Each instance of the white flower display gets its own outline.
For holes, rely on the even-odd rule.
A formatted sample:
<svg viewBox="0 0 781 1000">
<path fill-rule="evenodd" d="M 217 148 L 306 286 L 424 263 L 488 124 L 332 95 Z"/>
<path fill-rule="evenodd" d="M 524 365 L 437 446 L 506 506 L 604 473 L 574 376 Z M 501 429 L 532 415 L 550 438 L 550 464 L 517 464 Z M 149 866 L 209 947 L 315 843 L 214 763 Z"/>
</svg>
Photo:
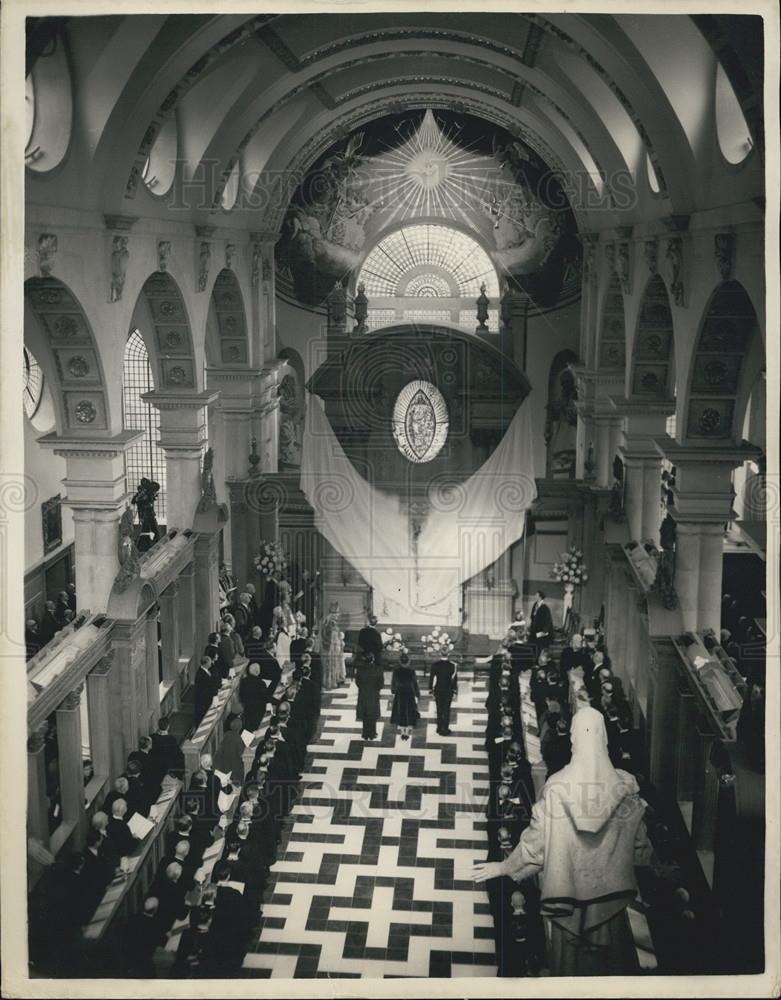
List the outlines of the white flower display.
<svg viewBox="0 0 781 1000">
<path fill-rule="evenodd" d="M 573 545 L 569 547 L 567 551 L 561 554 L 560 558 L 551 569 L 551 578 L 559 582 L 577 585 L 587 582 L 588 576 L 583 559 L 582 551 Z"/>
<path fill-rule="evenodd" d="M 259 573 L 267 579 L 274 578 L 278 580 L 283 578 L 287 570 L 287 560 L 280 542 L 261 542 L 259 552 L 254 559 L 254 564 Z"/>
<path fill-rule="evenodd" d="M 432 630 L 431 634 L 422 636 L 422 642 L 425 650 L 428 654 L 443 657 L 449 655 L 454 648 L 454 644 L 447 633 L 438 626 Z"/>
</svg>

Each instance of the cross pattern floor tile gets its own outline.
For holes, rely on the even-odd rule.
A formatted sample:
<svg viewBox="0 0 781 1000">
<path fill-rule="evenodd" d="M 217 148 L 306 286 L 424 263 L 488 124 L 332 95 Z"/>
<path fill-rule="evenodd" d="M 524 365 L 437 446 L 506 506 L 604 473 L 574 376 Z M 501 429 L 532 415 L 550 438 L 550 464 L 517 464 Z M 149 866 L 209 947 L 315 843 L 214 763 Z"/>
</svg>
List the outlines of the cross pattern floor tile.
<svg viewBox="0 0 781 1000">
<path fill-rule="evenodd" d="M 485 888 L 471 883 L 471 865 L 486 853 L 485 810 L 488 794 L 487 757 L 480 736 L 485 723 L 486 680 L 462 674 L 451 716 L 452 737 L 437 735 L 434 700 L 423 693 L 419 707 L 422 716 L 409 741 L 402 741 L 386 717 L 374 742 L 363 741 L 355 714 L 357 690 L 353 683 L 324 696 L 319 733 L 310 746 L 299 799 L 293 807 L 278 859 L 271 870 L 259 939 L 245 959 L 244 975 L 270 978 L 441 977 L 496 976 L 492 923 Z M 384 688 L 381 703 L 385 715 L 390 695 Z"/>
</svg>

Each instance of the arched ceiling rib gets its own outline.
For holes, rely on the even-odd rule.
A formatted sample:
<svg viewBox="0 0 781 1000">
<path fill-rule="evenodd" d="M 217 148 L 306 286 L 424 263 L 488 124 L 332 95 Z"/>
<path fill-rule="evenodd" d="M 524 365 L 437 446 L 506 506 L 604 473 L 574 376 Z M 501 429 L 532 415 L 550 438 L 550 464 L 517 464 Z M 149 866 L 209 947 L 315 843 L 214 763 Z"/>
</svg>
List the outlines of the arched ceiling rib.
<svg viewBox="0 0 781 1000">
<path fill-rule="evenodd" d="M 176 109 L 189 176 L 205 163 L 214 166 L 206 203 L 218 207 L 222 182 L 242 154 L 255 171 L 273 163 L 281 169 L 302 160 L 301 151 L 310 140 L 309 130 L 295 127 L 300 145 L 278 117 L 288 114 L 291 126 L 310 115 L 332 132 L 336 122 L 345 128 L 385 100 L 418 107 L 438 91 L 448 95 L 450 110 L 463 106 L 520 133 L 540 154 L 545 147 L 569 170 L 590 170 L 589 159 L 609 179 L 619 169 L 638 173 L 649 153 L 674 211 L 688 212 L 695 204 L 697 149 L 690 144 L 691 122 L 673 104 L 659 76 L 664 63 L 659 31 L 640 38 L 627 16 L 399 12 L 394 14 L 286 15 L 135 15 L 126 18 L 66 19 L 78 79 L 80 143 L 67 168 L 78 173 L 77 190 L 92 192 L 96 208 L 139 215 L 154 209 L 139 179 L 141 168 L 163 122 Z M 736 70 L 734 52 L 715 28 L 712 36 L 731 57 L 730 78 L 743 80 L 740 102 L 750 102 L 751 75 Z M 688 36 L 704 39 L 707 32 L 683 15 L 668 15 L 686 20 Z M 272 133 L 284 151 L 275 147 L 260 132 Z"/>
</svg>

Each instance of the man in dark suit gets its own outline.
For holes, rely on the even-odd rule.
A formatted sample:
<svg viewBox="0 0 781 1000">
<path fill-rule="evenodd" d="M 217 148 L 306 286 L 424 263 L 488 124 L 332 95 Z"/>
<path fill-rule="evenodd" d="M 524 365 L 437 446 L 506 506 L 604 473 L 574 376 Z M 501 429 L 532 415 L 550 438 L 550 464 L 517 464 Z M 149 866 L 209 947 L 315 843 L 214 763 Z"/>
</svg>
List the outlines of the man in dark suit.
<svg viewBox="0 0 781 1000">
<path fill-rule="evenodd" d="M 153 743 L 151 737 L 143 736 L 139 739 L 138 749 L 130 753 L 128 757 L 128 767 L 132 762 L 140 767 L 140 780 L 145 790 L 149 806 L 156 801 L 161 791 L 160 785 L 163 776 L 159 768 L 159 762 L 154 756 L 152 752 Z"/>
<path fill-rule="evenodd" d="M 282 673 L 281 667 L 278 661 L 274 655 L 274 641 L 269 638 L 266 642 L 266 648 L 264 654 L 258 659 L 261 669 L 260 676 L 263 681 L 269 681 L 268 687 L 269 697 L 273 694 L 280 681 Z"/>
<path fill-rule="evenodd" d="M 591 658 L 588 653 L 583 647 L 583 642 L 581 634 L 575 633 L 572 637 L 569 644 L 562 649 L 560 661 L 560 669 L 564 674 L 568 674 L 570 670 L 578 667 L 582 667 L 584 671 L 584 676 L 591 673 Z"/>
<path fill-rule="evenodd" d="M 138 842 L 131 832 L 126 822 L 129 817 L 127 804 L 124 799 L 117 799 L 112 806 L 112 815 L 108 822 L 107 834 L 115 851 L 119 857 L 126 857 L 133 853 Z"/>
<path fill-rule="evenodd" d="M 452 735 L 449 725 L 452 699 L 457 692 L 457 671 L 456 664 L 450 659 L 442 658 L 433 663 L 430 673 L 429 682 L 429 691 L 434 693 L 437 711 L 437 734 L 446 736 Z"/>
<path fill-rule="evenodd" d="M 38 625 L 35 619 L 29 619 L 26 623 L 25 633 L 26 653 L 26 658 L 29 660 L 38 653 L 43 644 Z"/>
<path fill-rule="evenodd" d="M 56 604 L 52 601 L 46 601 L 45 607 L 39 630 L 43 646 L 47 644 L 62 627 L 56 616 Z"/>
<path fill-rule="evenodd" d="M 369 616 L 368 624 L 359 631 L 357 642 L 359 648 L 366 654 L 374 654 L 375 662 L 379 663 L 384 649 L 381 635 L 377 627 L 378 621 L 377 617 L 373 614 Z"/>
<path fill-rule="evenodd" d="M 212 875 L 212 882 L 217 888 L 216 902 L 210 934 L 210 975 L 217 977 L 234 972 L 240 966 L 245 950 L 245 938 L 244 925 L 245 909 L 241 892 L 227 885 L 231 872 L 229 862 L 221 860 L 215 864 Z"/>
<path fill-rule="evenodd" d="M 257 730 L 262 720 L 266 704 L 270 697 L 267 686 L 260 675 L 260 664 L 256 661 L 251 661 L 246 673 L 241 679 L 239 687 L 239 699 L 244 710 L 243 717 L 244 727 L 251 732 Z"/>
<path fill-rule="evenodd" d="M 510 641 L 507 647 L 511 657 L 513 674 L 513 678 L 517 679 L 519 673 L 533 668 L 536 662 L 536 655 L 534 646 L 527 641 L 527 637 L 525 632 L 521 633 L 515 630 L 511 630 L 510 637 Z"/>
<path fill-rule="evenodd" d="M 208 655 L 202 658 L 194 679 L 194 709 L 196 726 L 201 722 L 220 686 L 220 678 Z"/>
<path fill-rule="evenodd" d="M 545 592 L 537 591 L 535 597 L 536 598 L 531 610 L 530 621 L 530 637 L 538 653 L 549 646 L 553 639 L 554 630 L 551 612 L 545 600 Z"/>
<path fill-rule="evenodd" d="M 152 747 L 151 754 L 159 782 L 169 773 L 176 777 L 182 779 L 184 772 L 184 758 L 183 753 L 175 738 L 169 731 L 170 721 L 169 717 L 162 717 L 158 723 L 158 731 L 151 736 Z"/>
<path fill-rule="evenodd" d="M 231 637 L 231 630 L 230 625 L 226 622 L 221 622 L 219 629 L 219 652 L 216 666 L 217 672 L 221 679 L 227 678 L 234 665 L 234 658 L 236 654 L 236 649 L 233 641 Z"/>
<path fill-rule="evenodd" d="M 165 945 L 167 935 L 162 926 L 159 914 L 159 902 L 156 896 L 148 896 L 144 902 L 142 911 L 134 914 L 128 920 L 123 937 L 122 962 L 122 971 L 127 975 L 143 978 L 156 978 L 156 972 L 153 958 L 157 948 Z"/>
<path fill-rule="evenodd" d="M 242 640 L 245 640 L 254 624 L 254 615 L 250 606 L 250 599 L 251 595 L 245 591 L 239 594 L 236 602 L 230 608 L 235 620 L 235 628 Z"/>
<path fill-rule="evenodd" d="M 301 658 L 307 647 L 307 640 L 309 637 L 309 632 L 305 625 L 298 625 L 296 637 L 291 641 L 290 650 L 291 661 L 297 666 L 300 664 Z"/>
<path fill-rule="evenodd" d="M 249 663 L 259 662 L 266 649 L 266 645 L 262 637 L 262 630 L 258 625 L 252 627 L 244 643 L 244 651 Z"/>
</svg>

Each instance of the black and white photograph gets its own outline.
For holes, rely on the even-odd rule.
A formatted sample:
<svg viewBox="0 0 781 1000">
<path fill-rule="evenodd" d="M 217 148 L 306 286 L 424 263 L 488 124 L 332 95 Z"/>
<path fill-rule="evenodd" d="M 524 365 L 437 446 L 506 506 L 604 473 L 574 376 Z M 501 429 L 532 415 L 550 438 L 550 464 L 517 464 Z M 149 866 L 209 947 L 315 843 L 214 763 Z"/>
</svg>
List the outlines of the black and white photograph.
<svg viewBox="0 0 781 1000">
<path fill-rule="evenodd" d="M 2 12 L 0 559 L 2 563 L 3 993 L 7 996 L 777 996 L 779 981 L 779 190 L 779 12 L 772 3 L 666 3 L 103 3 L 6 0 Z"/>
</svg>

